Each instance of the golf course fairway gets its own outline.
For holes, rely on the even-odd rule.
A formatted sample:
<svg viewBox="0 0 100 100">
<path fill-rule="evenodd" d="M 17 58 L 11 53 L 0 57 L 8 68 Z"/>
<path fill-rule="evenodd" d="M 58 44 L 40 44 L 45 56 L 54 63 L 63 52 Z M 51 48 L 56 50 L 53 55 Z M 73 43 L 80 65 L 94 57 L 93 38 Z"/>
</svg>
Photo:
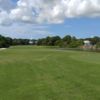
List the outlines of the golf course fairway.
<svg viewBox="0 0 100 100">
<path fill-rule="evenodd" d="M 65 50 L 53 49 L 53 48 L 38 46 L 16 46 L 0 51 L 0 100 L 100 100 L 100 53 L 90 52 L 75 51 Z"/>
</svg>

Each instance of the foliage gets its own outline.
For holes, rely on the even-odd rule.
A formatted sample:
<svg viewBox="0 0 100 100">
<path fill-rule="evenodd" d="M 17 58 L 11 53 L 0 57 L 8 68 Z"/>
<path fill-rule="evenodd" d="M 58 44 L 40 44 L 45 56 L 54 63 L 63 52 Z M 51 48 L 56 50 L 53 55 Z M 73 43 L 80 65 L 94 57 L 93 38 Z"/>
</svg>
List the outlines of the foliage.
<svg viewBox="0 0 100 100">
<path fill-rule="evenodd" d="M 32 39 L 34 40 L 26 39 L 14 39 L 7 37 L 1 36 L 0 34 L 0 48 L 6 48 L 12 45 L 31 45 L 29 44 L 35 45 L 36 44 L 36 40 Z M 31 40 L 31 44 L 30 42 Z"/>
<path fill-rule="evenodd" d="M 37 44 L 38 45 L 44 45 L 51 46 L 55 46 L 57 41 L 59 41 L 61 38 L 59 36 L 55 36 L 53 37 L 47 37 L 42 39 L 38 39 Z"/>
<path fill-rule="evenodd" d="M 75 48 L 80 46 L 83 45 L 83 40 L 77 39 L 75 38 L 77 37 L 72 37 L 69 35 L 67 35 L 61 39 L 61 37 L 57 36 L 52 37 L 48 37 L 40 39 L 38 39 L 37 45 L 41 45 L 52 46 L 67 47 L 70 47 Z"/>
<path fill-rule="evenodd" d="M 0 48 L 5 47 L 9 47 L 11 45 L 33 45 L 48 46 L 57 46 L 65 48 L 80 48 L 78 47 L 83 46 L 83 41 L 85 40 L 89 40 L 93 46 L 96 45 L 96 48 L 100 48 L 99 43 L 100 45 L 100 37 L 95 36 L 91 38 L 79 39 L 77 39 L 77 38 L 73 36 L 67 35 L 62 38 L 59 36 L 53 36 L 51 37 L 49 36 L 45 38 L 41 38 L 36 40 L 34 39 L 15 39 L 17 38 L 13 39 L 8 37 L 1 36 L 0 34 Z"/>
<path fill-rule="evenodd" d="M 11 44 L 11 38 L 6 38 L 0 35 L 0 48 L 6 48 L 10 46 Z"/>
</svg>

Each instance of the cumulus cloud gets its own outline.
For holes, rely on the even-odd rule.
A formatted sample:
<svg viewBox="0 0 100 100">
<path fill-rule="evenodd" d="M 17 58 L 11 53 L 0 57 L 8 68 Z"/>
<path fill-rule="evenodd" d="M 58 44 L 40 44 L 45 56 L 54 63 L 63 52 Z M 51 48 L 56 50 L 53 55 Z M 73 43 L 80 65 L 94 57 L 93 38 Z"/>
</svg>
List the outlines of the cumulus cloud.
<svg viewBox="0 0 100 100">
<path fill-rule="evenodd" d="M 18 22 L 35 23 L 62 23 L 65 19 L 69 18 L 82 17 L 100 17 L 100 0 L 21 0 L 17 1 L 16 6 L 14 7 L 12 7 L 12 3 L 11 0 L 0 0 L 0 24 L 9 23 L 7 20 L 9 20 L 11 22 Z M 8 10 L 9 7 L 9 12 Z"/>
<path fill-rule="evenodd" d="M 0 24 L 3 25 L 10 25 L 11 23 L 11 19 L 10 21 L 9 16 L 7 12 L 5 11 L 1 11 L 0 14 Z"/>
<path fill-rule="evenodd" d="M 8 37 L 15 38 L 26 38 L 30 39 L 35 38 L 35 39 L 39 38 L 43 37 L 42 38 L 47 36 L 51 36 L 54 34 L 47 29 L 49 28 L 47 24 L 46 26 L 44 25 L 37 25 L 39 24 L 35 25 L 28 24 L 20 23 L 22 24 L 17 24 L 11 25 L 8 27 L 0 26 L 0 31 L 1 35 Z"/>
</svg>

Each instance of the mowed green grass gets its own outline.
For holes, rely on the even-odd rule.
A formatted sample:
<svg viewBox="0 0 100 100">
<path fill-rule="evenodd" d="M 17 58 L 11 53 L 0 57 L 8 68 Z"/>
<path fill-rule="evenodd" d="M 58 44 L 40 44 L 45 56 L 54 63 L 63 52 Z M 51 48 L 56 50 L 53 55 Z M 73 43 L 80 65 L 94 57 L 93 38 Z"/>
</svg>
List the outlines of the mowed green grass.
<svg viewBox="0 0 100 100">
<path fill-rule="evenodd" d="M 19 46 L 17 47 L 12 47 L 8 49 L 1 51 L 0 52 L 0 100 L 100 100 L 100 53 L 85 52 L 77 51 L 71 51 L 63 50 L 51 49 L 46 47 L 26 46 Z"/>
</svg>

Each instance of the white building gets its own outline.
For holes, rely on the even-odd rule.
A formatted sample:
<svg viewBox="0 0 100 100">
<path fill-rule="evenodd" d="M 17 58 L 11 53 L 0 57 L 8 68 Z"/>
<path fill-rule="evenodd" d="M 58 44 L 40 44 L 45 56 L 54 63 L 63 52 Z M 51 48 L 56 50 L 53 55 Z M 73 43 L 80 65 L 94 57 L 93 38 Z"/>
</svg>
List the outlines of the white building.
<svg viewBox="0 0 100 100">
<path fill-rule="evenodd" d="M 85 40 L 84 43 L 84 49 L 87 50 L 92 48 L 92 45 L 90 41 L 89 40 Z"/>
<path fill-rule="evenodd" d="M 91 46 L 91 42 L 89 40 L 85 40 L 84 42 L 84 46 Z"/>
</svg>

